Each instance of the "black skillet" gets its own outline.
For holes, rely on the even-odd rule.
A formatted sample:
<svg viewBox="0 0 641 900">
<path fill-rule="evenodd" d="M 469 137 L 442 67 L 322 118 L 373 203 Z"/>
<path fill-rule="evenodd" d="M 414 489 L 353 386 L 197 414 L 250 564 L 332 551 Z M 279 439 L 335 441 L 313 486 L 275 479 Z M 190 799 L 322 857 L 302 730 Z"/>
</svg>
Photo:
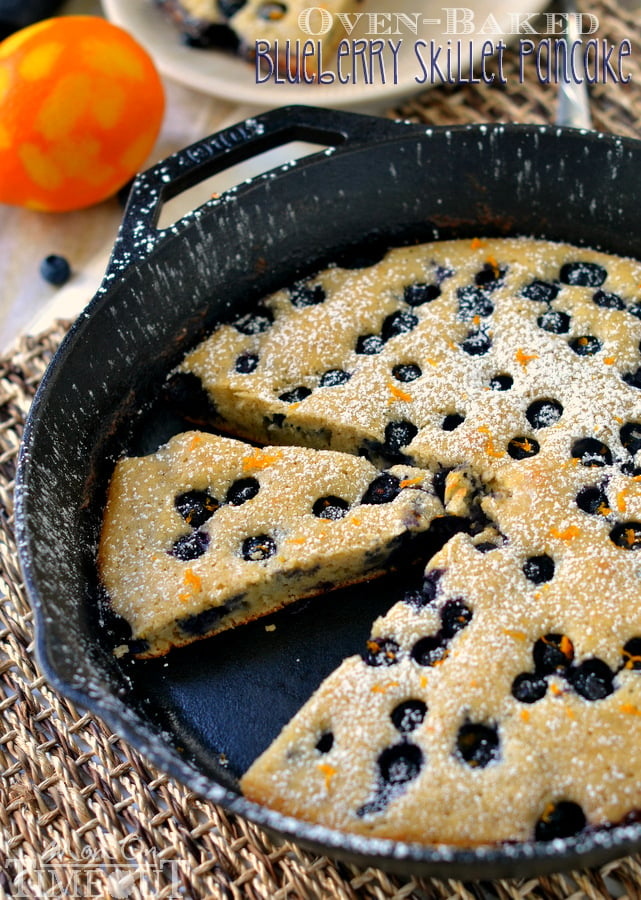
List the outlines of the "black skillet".
<svg viewBox="0 0 641 900">
<path fill-rule="evenodd" d="M 371 621 L 397 598 L 400 584 L 385 581 L 307 602 L 268 619 L 277 629 L 266 633 L 265 620 L 181 650 L 160 661 L 126 662 L 111 652 L 124 639 L 119 625 L 101 611 L 95 565 L 95 549 L 107 481 L 118 454 L 147 452 L 187 425 L 157 399 L 165 376 L 182 354 L 224 317 L 239 313 L 261 296 L 335 260 L 357 266 L 376 257 L 386 245 L 439 238 L 521 234 L 563 240 L 641 258 L 641 143 L 600 134 L 536 126 L 473 126 L 434 128 L 300 106 L 272 111 L 196 143 L 142 174 L 135 182 L 104 283 L 69 334 L 44 377 L 26 427 L 17 480 L 16 519 L 20 559 L 36 618 L 38 659 L 49 680 L 76 703 L 96 713 L 157 766 L 201 794 L 267 828 L 316 851 L 355 862 L 409 873 L 469 879 L 532 875 L 574 867 L 593 866 L 641 848 L 641 825 L 630 824 L 545 843 L 523 843 L 471 850 L 421 846 L 350 836 L 285 817 L 246 801 L 238 794 L 236 778 L 343 657 L 362 649 Z M 162 203 L 212 174 L 296 139 L 334 147 L 256 178 L 212 200 L 166 230 L 155 228 Z"/>
</svg>

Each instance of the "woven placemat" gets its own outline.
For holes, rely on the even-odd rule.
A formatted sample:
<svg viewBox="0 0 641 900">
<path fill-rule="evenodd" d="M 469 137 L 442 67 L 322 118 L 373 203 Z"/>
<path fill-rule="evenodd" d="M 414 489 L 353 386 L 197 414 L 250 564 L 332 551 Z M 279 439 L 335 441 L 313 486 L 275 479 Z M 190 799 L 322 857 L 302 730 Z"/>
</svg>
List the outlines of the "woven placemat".
<svg viewBox="0 0 641 900">
<path fill-rule="evenodd" d="M 254 825 L 200 798 L 157 771 L 93 716 L 81 713 L 48 686 L 34 661 L 32 616 L 25 597 L 15 549 L 12 494 L 18 450 L 26 414 L 41 376 L 69 325 L 61 321 L 44 334 L 21 339 L 14 351 L 0 359 L 0 574 L 4 583 L 0 612 L 0 829 L 0 897 L 199 898 L 259 898 L 263 900 L 314 900 L 318 898 L 396 900 L 431 900 L 435 898 L 522 900 L 529 898 L 641 898 L 641 858 L 628 857 L 597 870 L 526 880 L 509 880 L 480 884 L 395 877 L 371 868 L 363 870 L 305 852 L 291 843 L 276 843 Z M 554 116 L 555 88 L 531 77 L 520 83 L 516 55 L 511 52 L 504 58 L 505 86 L 469 85 L 435 87 L 388 114 L 439 125 L 481 121 L 548 122 Z M 600 21 L 599 34 L 615 44 L 633 36 L 633 54 L 625 64 L 633 79 L 628 85 L 601 84 L 591 90 L 595 128 L 635 137 L 641 114 L 641 69 L 634 54 L 638 51 L 636 14 L 606 1 L 590 8 Z"/>
</svg>

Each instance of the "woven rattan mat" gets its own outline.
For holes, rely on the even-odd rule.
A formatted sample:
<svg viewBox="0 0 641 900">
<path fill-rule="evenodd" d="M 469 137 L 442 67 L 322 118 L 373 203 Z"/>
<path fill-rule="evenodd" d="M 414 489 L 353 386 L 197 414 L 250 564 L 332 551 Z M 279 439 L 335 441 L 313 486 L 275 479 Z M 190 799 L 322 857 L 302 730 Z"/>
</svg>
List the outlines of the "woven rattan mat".
<svg viewBox="0 0 641 900">
<path fill-rule="evenodd" d="M 371 868 L 364 871 L 308 853 L 289 843 L 276 844 L 255 826 L 199 798 L 155 770 L 92 715 L 83 715 L 46 685 L 34 662 L 32 617 L 24 595 L 15 550 L 12 497 L 16 461 L 25 415 L 41 376 L 67 328 L 59 322 L 46 334 L 22 339 L 11 354 L 0 360 L 0 570 L 4 583 L 0 612 L 0 824 L 0 897 L 219 898 L 260 898 L 266 900 L 312 900 L 319 898 L 376 898 L 382 900 L 497 897 L 501 900 L 533 898 L 641 898 L 641 859 L 625 858 L 599 870 L 520 881 L 512 880 L 480 885 L 392 876 Z M 471 85 L 431 89 L 389 114 L 437 124 L 482 121 L 548 122 L 554 116 L 555 88 L 532 78 L 520 84 L 513 54 L 505 59 L 506 86 Z M 641 69 L 634 55 L 639 50 L 636 14 L 603 2 L 591 8 L 600 21 L 599 34 L 614 43 L 633 38 L 633 55 L 625 63 L 632 80 L 628 85 L 601 84 L 591 91 L 595 128 L 636 137 L 636 122 L 641 119 Z"/>
</svg>

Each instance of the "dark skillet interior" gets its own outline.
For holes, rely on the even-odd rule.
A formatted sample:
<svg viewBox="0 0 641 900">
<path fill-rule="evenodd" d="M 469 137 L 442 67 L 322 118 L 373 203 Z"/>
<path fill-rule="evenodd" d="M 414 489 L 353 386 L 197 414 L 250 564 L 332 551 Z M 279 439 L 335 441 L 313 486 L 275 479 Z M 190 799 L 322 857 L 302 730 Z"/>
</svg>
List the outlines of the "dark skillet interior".
<svg viewBox="0 0 641 900">
<path fill-rule="evenodd" d="M 636 142 L 537 127 L 484 127 L 436 129 L 305 108 L 274 111 L 189 149 L 138 180 L 108 275 L 88 314 L 81 317 L 45 377 L 28 423 L 18 477 L 17 524 L 21 562 L 37 619 L 39 659 L 50 680 L 75 701 L 95 711 L 157 765 L 201 793 L 309 847 L 359 862 L 418 873 L 467 879 L 532 874 L 601 862 L 639 847 L 641 828 L 631 825 L 550 844 L 524 844 L 466 852 L 445 848 L 423 848 L 339 835 L 273 814 L 238 797 L 235 780 L 340 660 L 362 649 L 374 617 L 386 611 L 420 569 L 306 602 L 267 619 L 150 661 L 118 661 L 111 652 L 123 639 L 122 627 L 101 610 L 94 558 L 105 494 L 114 461 L 121 453 L 148 453 L 174 433 L 189 426 L 158 399 L 168 371 L 217 321 L 242 312 L 258 298 L 332 262 L 364 263 L 392 244 L 439 238 L 523 234 L 572 242 L 641 257 L 641 147 Z M 219 168 L 293 138 L 335 144 L 338 148 L 244 185 L 161 233 L 152 230 L 158 203 Z"/>
</svg>

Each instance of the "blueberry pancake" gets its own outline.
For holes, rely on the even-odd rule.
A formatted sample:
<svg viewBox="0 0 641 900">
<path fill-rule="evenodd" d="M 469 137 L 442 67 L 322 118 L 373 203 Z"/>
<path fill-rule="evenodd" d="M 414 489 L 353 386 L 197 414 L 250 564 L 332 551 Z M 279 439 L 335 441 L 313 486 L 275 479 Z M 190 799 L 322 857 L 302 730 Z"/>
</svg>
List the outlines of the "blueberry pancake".
<svg viewBox="0 0 641 900">
<path fill-rule="evenodd" d="M 170 649 L 271 612 L 295 600 L 383 574 L 393 553 L 412 559 L 412 537 L 429 540 L 442 521 L 451 521 L 435 492 L 432 474 L 403 464 L 381 472 L 364 459 L 351 455 L 317 452 L 303 448 L 256 448 L 235 440 L 197 432 L 185 432 L 173 438 L 153 455 L 118 462 L 110 486 L 98 557 L 101 578 L 114 611 L 128 622 L 141 656 L 155 656 Z M 467 510 L 463 496 L 471 490 L 466 484 L 451 491 L 451 504 L 459 515 Z"/>
</svg>

